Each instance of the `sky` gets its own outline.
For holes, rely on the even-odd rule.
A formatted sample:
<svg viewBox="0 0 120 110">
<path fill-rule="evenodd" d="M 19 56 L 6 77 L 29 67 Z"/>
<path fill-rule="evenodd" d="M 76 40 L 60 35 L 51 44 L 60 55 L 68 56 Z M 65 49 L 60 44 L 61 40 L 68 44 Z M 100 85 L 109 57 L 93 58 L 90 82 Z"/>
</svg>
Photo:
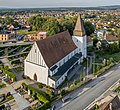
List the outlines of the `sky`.
<svg viewBox="0 0 120 110">
<path fill-rule="evenodd" d="M 89 6 L 90 7 L 101 6 L 116 5 L 120 5 L 120 0 L 0 0 L 0 9 L 1 7 L 4 8 L 38 8 L 53 7 L 85 7 Z"/>
</svg>

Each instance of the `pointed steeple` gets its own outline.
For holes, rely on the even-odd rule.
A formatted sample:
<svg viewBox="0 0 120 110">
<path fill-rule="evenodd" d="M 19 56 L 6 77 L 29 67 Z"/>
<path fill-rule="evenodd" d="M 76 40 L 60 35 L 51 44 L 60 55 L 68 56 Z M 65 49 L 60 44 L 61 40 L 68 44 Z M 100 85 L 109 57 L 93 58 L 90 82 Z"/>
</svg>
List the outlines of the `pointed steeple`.
<svg viewBox="0 0 120 110">
<path fill-rule="evenodd" d="M 74 36 L 80 36 L 81 37 L 85 35 L 85 29 L 84 28 L 82 19 L 80 14 L 78 14 L 78 16 L 76 24 L 74 31 Z"/>
</svg>

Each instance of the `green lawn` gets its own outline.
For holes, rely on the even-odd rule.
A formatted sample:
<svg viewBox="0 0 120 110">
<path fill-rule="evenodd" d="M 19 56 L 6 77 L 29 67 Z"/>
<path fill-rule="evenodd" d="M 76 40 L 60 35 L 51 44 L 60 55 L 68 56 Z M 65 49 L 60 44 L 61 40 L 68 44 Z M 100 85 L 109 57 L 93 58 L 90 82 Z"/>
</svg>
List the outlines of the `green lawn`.
<svg viewBox="0 0 120 110">
<path fill-rule="evenodd" d="M 19 30 L 18 29 L 17 34 L 35 34 L 37 32 L 35 31 L 30 31 L 29 33 L 27 29 L 23 29 L 25 30 Z"/>
<path fill-rule="evenodd" d="M 114 58 L 112 59 L 116 62 L 120 62 L 120 51 L 119 53 L 115 53 L 110 55 L 111 54 L 106 54 L 102 56 L 107 59 L 112 58 Z"/>
</svg>

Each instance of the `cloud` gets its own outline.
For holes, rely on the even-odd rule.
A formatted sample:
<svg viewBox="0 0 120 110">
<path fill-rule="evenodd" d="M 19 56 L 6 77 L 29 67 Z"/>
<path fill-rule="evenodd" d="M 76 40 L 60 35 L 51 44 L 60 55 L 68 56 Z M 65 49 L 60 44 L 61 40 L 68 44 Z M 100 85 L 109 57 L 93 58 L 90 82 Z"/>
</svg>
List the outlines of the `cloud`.
<svg viewBox="0 0 120 110">
<path fill-rule="evenodd" d="M 0 7 L 16 7 L 20 8 L 21 6 L 21 8 L 34 7 L 34 8 L 37 7 L 35 8 L 40 7 L 38 8 L 43 7 L 50 7 L 65 6 L 70 6 L 74 7 L 75 6 L 80 6 L 78 7 L 83 6 L 93 6 L 108 5 L 113 5 L 117 4 L 116 5 L 120 4 L 120 0 L 114 0 L 114 3 L 113 0 L 0 0 Z"/>
</svg>

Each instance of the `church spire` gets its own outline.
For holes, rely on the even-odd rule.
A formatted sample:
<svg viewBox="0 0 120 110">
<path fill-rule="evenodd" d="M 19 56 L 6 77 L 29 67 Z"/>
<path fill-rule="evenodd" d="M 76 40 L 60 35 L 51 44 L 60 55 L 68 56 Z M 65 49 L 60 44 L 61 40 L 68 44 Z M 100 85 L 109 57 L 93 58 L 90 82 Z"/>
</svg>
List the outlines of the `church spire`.
<svg viewBox="0 0 120 110">
<path fill-rule="evenodd" d="M 84 28 L 82 19 L 80 14 L 78 14 L 78 16 L 76 24 L 74 31 L 74 36 L 80 36 L 81 37 L 85 35 L 85 29 Z"/>
</svg>

